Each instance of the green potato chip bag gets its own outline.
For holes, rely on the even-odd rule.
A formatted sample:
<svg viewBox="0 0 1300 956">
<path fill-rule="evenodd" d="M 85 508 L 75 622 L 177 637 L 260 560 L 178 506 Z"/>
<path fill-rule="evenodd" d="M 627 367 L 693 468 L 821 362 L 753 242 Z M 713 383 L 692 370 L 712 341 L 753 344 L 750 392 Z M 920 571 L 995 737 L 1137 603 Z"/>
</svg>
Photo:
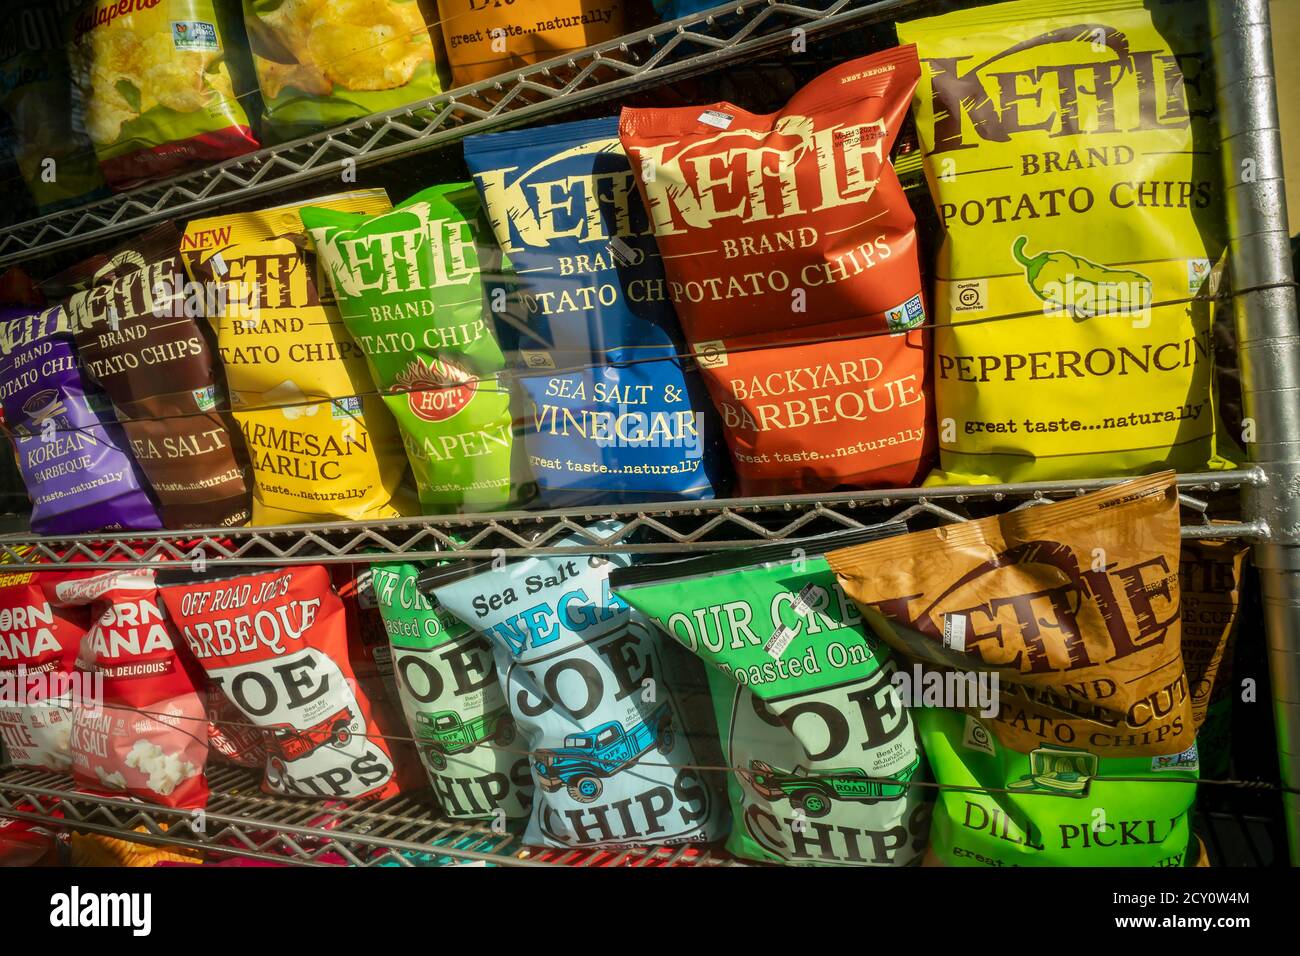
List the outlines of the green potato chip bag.
<svg viewBox="0 0 1300 956">
<path fill-rule="evenodd" d="M 1188 816 L 1194 803 L 1199 764 L 1195 744 L 1182 754 L 1150 757 L 1102 757 L 1082 749 L 1044 745 L 1025 755 L 1010 748 L 978 717 L 943 708 L 921 708 L 914 711 L 924 747 L 940 789 L 930 833 L 931 849 L 941 863 L 953 866 L 1069 866 L 1180 867 L 1197 854 Z"/>
<path fill-rule="evenodd" d="M 468 627 L 416 588 L 420 567 L 411 563 L 374 564 L 371 571 L 372 588 L 388 635 L 402 709 L 429 779 L 447 816 L 464 819 L 526 819 L 530 812 L 533 785 L 526 747 L 516 745 L 516 728 L 497 676 L 491 644 L 486 636 Z"/>
<path fill-rule="evenodd" d="M 502 509 L 516 501 L 515 491 L 526 484 L 520 449 L 515 446 L 509 387 L 498 374 L 504 367 L 503 354 L 488 320 L 480 269 L 497 270 L 495 247 L 478 239 L 492 235 L 472 183 L 438 185 L 417 194 L 387 213 L 367 215 L 310 207 L 300 212 L 332 285 L 345 326 L 364 352 L 373 381 L 396 418 L 414 475 L 421 504 L 430 513 Z"/>
<path fill-rule="evenodd" d="M 925 848 L 930 808 L 925 789 L 911 784 L 924 778 L 916 729 L 893 683 L 891 652 L 870 632 L 852 601 L 841 591 L 820 550 L 878 537 L 893 527 L 833 534 L 816 542 L 794 542 L 658 565 L 642 565 L 614 571 L 610 584 L 617 595 L 706 662 L 727 775 L 733 822 L 727 850 L 748 859 L 809 865 L 905 865 L 917 862 Z"/>
</svg>

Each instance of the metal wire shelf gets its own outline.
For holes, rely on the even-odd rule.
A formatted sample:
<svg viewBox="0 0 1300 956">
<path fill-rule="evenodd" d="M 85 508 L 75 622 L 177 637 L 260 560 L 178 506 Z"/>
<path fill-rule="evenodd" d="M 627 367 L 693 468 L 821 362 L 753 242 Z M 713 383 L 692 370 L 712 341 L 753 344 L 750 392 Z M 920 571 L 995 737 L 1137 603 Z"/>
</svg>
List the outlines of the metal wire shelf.
<svg viewBox="0 0 1300 956">
<path fill-rule="evenodd" d="M 68 777 L 42 771 L 12 768 L 0 772 L 0 816 L 39 822 L 47 826 L 106 835 L 145 844 L 199 850 L 214 854 L 303 866 L 398 866 L 483 864 L 528 867 L 553 865 L 600 866 L 739 866 L 745 863 L 701 846 L 623 847 L 605 850 L 538 848 L 523 845 L 516 834 L 496 832 L 488 824 L 442 818 L 432 807 L 406 796 L 370 803 L 323 805 L 317 801 L 270 796 L 259 791 L 257 773 L 233 767 L 209 767 L 207 773 L 212 794 L 203 812 L 166 808 L 131 800 L 78 793 Z"/>
<path fill-rule="evenodd" d="M 104 199 L 0 228 L 0 267 L 85 242 L 131 232 L 161 220 L 184 217 L 297 184 L 340 176 L 346 170 L 413 154 L 458 140 L 471 133 L 498 130 L 701 72 L 789 44 L 793 35 L 816 36 L 851 25 L 881 20 L 918 0 L 823 0 L 822 7 L 766 0 L 744 0 L 661 24 L 557 58 L 335 128 L 270 147 Z"/>
<path fill-rule="evenodd" d="M 303 563 L 363 563 L 388 560 L 473 559 L 564 553 L 680 553 L 740 549 L 762 542 L 789 540 L 889 521 L 955 521 L 977 516 L 977 511 L 1048 504 L 1125 480 L 1108 479 L 857 491 L 775 498 L 749 498 L 439 516 L 247 528 L 44 537 L 20 533 L 0 537 L 0 562 L 9 570 L 48 568 L 49 563 L 75 560 L 78 566 L 164 567 L 197 560 L 231 566 L 261 566 Z M 1185 538 L 1258 538 L 1265 530 L 1255 522 L 1210 523 L 1210 496 L 1257 483 L 1259 471 L 1247 469 L 1179 475 Z M 589 527 L 595 521 L 612 518 L 621 523 L 618 528 L 601 534 Z M 573 536 L 577 545 L 559 544 Z"/>
</svg>

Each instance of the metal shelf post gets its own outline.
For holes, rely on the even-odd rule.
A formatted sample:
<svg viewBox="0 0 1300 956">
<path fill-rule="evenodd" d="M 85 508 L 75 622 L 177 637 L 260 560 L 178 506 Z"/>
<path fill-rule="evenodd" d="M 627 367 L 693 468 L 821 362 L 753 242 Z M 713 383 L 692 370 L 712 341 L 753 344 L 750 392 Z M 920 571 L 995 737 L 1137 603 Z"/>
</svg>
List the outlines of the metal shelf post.
<svg viewBox="0 0 1300 956">
<path fill-rule="evenodd" d="M 1233 302 L 1245 415 L 1254 424 L 1254 440 L 1246 443 L 1251 461 L 1263 471 L 1264 482 L 1241 488 L 1245 518 L 1262 524 L 1266 533 L 1255 549 L 1264 613 L 1279 764 L 1291 862 L 1300 865 L 1300 338 L 1297 334 L 1296 294 L 1290 251 L 1267 0 L 1213 0 L 1212 23 L 1230 265 L 1235 296 Z"/>
</svg>

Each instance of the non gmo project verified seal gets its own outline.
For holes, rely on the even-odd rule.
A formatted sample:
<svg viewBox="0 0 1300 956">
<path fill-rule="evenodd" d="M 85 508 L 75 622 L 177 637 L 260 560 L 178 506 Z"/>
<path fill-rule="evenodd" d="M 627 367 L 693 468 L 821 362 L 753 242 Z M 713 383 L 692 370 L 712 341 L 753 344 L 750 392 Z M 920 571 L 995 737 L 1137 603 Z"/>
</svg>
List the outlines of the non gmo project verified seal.
<svg viewBox="0 0 1300 956">
<path fill-rule="evenodd" d="M 891 333 L 898 334 L 906 331 L 922 323 L 925 317 L 921 298 L 918 293 L 902 304 L 885 312 L 887 325 Z"/>
<path fill-rule="evenodd" d="M 171 21 L 173 41 L 175 49 L 186 51 L 217 51 L 219 47 L 216 30 L 214 24 L 201 21 Z"/>
</svg>

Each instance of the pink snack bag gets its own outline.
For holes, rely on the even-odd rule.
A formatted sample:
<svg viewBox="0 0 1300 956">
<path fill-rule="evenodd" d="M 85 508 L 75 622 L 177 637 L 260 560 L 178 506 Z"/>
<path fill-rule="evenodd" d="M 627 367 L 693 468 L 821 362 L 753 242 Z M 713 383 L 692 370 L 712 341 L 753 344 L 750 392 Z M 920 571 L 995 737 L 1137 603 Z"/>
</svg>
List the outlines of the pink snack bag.
<svg viewBox="0 0 1300 956">
<path fill-rule="evenodd" d="M 176 652 L 178 640 L 158 593 L 152 569 L 127 569 L 76 576 L 56 585 L 57 600 L 64 606 L 91 606 L 92 623 L 83 640 L 77 666 L 103 677 L 103 704 L 99 709 L 87 703 L 74 707 L 71 747 L 73 777 L 84 791 L 110 795 L 125 795 L 170 807 L 196 808 L 205 806 L 209 793 L 205 771 L 209 751 L 208 717 L 203 694 L 204 678 L 189 669 L 195 666 Z"/>
</svg>

